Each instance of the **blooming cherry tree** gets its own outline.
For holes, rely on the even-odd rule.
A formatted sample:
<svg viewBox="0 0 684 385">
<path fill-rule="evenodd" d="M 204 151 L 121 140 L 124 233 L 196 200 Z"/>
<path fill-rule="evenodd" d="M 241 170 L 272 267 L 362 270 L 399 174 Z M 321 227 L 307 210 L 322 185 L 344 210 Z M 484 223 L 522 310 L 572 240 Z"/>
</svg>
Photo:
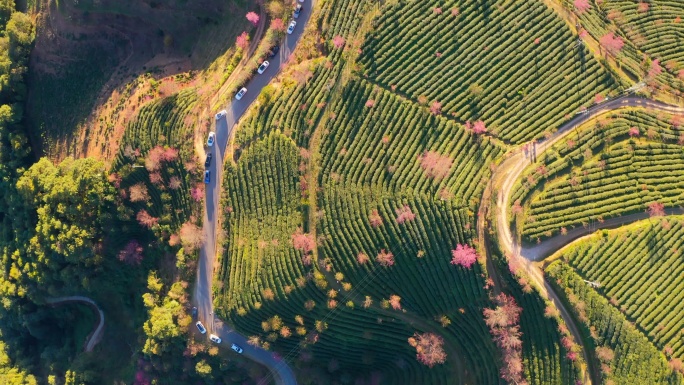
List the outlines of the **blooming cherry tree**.
<svg viewBox="0 0 684 385">
<path fill-rule="evenodd" d="M 451 264 L 455 265 L 459 265 L 467 269 L 469 269 L 476 261 L 478 256 L 475 250 L 471 246 L 467 245 L 458 244 L 456 249 L 452 250 L 452 257 Z"/>
<path fill-rule="evenodd" d="M 256 26 L 258 23 L 260 19 L 259 15 L 254 12 L 248 12 L 246 15 L 247 20 L 254 26 Z"/>
</svg>

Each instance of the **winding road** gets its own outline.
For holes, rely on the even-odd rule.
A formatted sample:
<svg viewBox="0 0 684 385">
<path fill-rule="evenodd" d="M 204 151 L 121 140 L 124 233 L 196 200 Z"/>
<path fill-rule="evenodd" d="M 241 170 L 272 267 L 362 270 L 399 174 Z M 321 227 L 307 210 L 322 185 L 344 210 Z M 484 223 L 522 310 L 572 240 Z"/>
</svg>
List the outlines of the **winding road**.
<svg viewBox="0 0 684 385">
<path fill-rule="evenodd" d="M 589 365 L 589 374 L 591 379 L 585 377 L 584 383 L 600 383 L 597 375 L 598 371 L 592 367 L 578 328 L 570 314 L 552 288 L 544 279 L 543 273 L 539 267 L 533 263 L 548 256 L 582 236 L 603 228 L 615 227 L 645 218 L 646 213 L 639 213 L 610 219 L 599 225 L 586 228 L 576 228 L 563 235 L 556 236 L 532 247 L 523 247 L 512 235 L 508 217 L 509 200 L 515 182 L 519 180 L 524 169 L 538 156 L 581 124 L 601 114 L 624 108 L 638 107 L 653 111 L 671 113 L 684 113 L 684 108 L 655 101 L 632 96 L 623 96 L 595 106 L 578 115 L 563 125 L 552 135 L 546 140 L 530 143 L 530 152 L 523 151 L 522 146 L 508 157 L 496 170 L 491 179 L 495 186 L 501 186 L 496 200 L 497 234 L 499 244 L 505 254 L 515 258 L 522 256 L 525 260 L 524 266 L 528 274 L 537 284 L 558 309 L 562 317 L 573 336 L 582 348 L 585 362 Z M 666 213 L 675 213 L 684 212 L 680 209 L 671 209 Z"/>
<path fill-rule="evenodd" d="M 223 347 L 227 348 L 234 343 L 243 348 L 243 355 L 267 367 L 278 384 L 289 385 L 297 385 L 294 374 L 287 363 L 271 352 L 248 344 L 246 337 L 240 334 L 216 317 L 214 313 L 212 294 L 212 282 L 217 250 L 217 239 L 219 208 L 223 164 L 230 138 L 236 124 L 249 107 L 257 98 L 260 92 L 278 73 L 283 63 L 287 61 L 300 39 L 309 20 L 314 3 L 305 2 L 293 33 L 285 38 L 276 57 L 269 59 L 270 65 L 262 75 L 256 74 L 246 87 L 248 91 L 241 100 L 234 100 L 226 107 L 227 115 L 216 121 L 216 136 L 214 146 L 209 148 L 213 155 L 212 163 L 209 168 L 211 175 L 211 181 L 206 187 L 206 194 L 204 216 L 204 224 L 205 240 L 200 250 L 200 257 L 194 294 L 194 302 L 198 308 L 198 317 L 209 331 L 221 337 Z"/>
<path fill-rule="evenodd" d="M 95 328 L 86 339 L 84 350 L 86 352 L 91 352 L 101 339 L 105 321 L 104 313 L 92 299 L 82 296 L 68 296 L 64 297 L 50 298 L 46 299 L 46 303 L 55 306 L 68 303 L 83 303 L 92 308 L 98 317 L 98 322 Z"/>
</svg>

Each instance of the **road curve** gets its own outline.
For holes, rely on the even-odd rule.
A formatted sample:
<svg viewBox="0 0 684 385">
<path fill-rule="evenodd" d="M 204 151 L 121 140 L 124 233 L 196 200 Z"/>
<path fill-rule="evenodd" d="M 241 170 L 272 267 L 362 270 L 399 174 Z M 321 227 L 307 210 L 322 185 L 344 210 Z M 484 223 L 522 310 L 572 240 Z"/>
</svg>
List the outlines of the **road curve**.
<svg viewBox="0 0 684 385">
<path fill-rule="evenodd" d="M 84 303 L 92 308 L 98 317 L 98 322 L 95 328 L 86 339 L 84 350 L 86 352 L 91 352 L 95 346 L 99 343 L 101 339 L 105 321 L 104 313 L 92 299 L 82 296 L 67 296 L 65 297 L 49 298 L 44 301 L 49 304 L 54 306 L 69 303 Z"/>
<path fill-rule="evenodd" d="M 547 139 L 538 142 L 532 141 L 529 145 L 529 151 L 524 151 L 522 146 L 512 153 L 497 169 L 492 177 L 492 181 L 498 181 L 501 187 L 496 200 L 497 226 L 497 233 L 498 241 L 504 253 L 514 258 L 521 256 L 527 260 L 523 264 L 528 274 L 538 285 L 559 310 L 561 315 L 575 339 L 582 348 L 584 359 L 589 367 L 589 373 L 595 383 L 599 383 L 596 368 L 592 368 L 587 352 L 578 329 L 573 319 L 550 285 L 544 279 L 543 272 L 532 262 L 549 255 L 574 239 L 582 235 L 583 230 L 592 231 L 598 227 L 587 229 L 574 229 L 563 237 L 555 237 L 544 242 L 539 245 L 527 248 L 521 247 L 517 240 L 513 238 L 508 218 L 509 199 L 513 187 L 525 168 L 532 163 L 533 158 L 537 157 L 577 126 L 601 114 L 623 108 L 639 107 L 655 111 L 671 113 L 684 113 L 684 108 L 633 96 L 623 96 L 592 107 L 579 114 L 563 125 Z M 620 218 L 614 218 L 604 222 L 603 226 L 608 227 L 621 223 Z M 623 217 L 624 221 L 632 221 L 641 217 L 640 213 Z M 585 383 L 590 379 L 585 378 Z"/>
<path fill-rule="evenodd" d="M 218 228 L 220 189 L 222 177 L 222 168 L 229 140 L 235 125 L 253 102 L 257 99 L 260 92 L 277 74 L 295 48 L 302 35 L 311 15 L 312 2 L 306 2 L 297 22 L 294 32 L 286 37 L 277 56 L 269 60 L 270 65 L 262 75 L 257 74 L 246 87 L 248 91 L 241 100 L 234 100 L 226 107 L 227 115 L 216 121 L 216 137 L 214 146 L 207 149 L 213 153 L 213 159 L 209 169 L 211 173 L 211 181 L 206 187 L 206 193 L 203 229 L 205 233 L 205 240 L 201 248 L 194 295 L 194 302 L 198 308 L 198 316 L 210 332 L 219 335 L 223 340 L 222 345 L 227 348 L 234 343 L 243 348 L 243 355 L 267 367 L 279 385 L 297 385 L 294 374 L 290 367 L 274 353 L 249 345 L 245 337 L 217 318 L 214 313 L 212 294 L 212 284 L 215 256 L 217 252 L 216 236 Z"/>
</svg>

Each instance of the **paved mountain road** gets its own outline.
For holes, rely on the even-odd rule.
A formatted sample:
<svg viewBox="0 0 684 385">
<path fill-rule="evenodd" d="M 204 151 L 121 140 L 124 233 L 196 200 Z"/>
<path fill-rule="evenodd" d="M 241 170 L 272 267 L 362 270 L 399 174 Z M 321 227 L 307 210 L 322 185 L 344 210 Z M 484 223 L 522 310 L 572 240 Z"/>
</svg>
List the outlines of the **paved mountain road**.
<svg viewBox="0 0 684 385">
<path fill-rule="evenodd" d="M 217 223 L 219 214 L 220 184 L 222 177 L 222 168 L 227 147 L 234 127 L 240 118 L 257 98 L 261 90 L 274 78 L 295 48 L 304 31 L 306 25 L 309 20 L 313 3 L 305 2 L 293 34 L 287 35 L 276 57 L 268 59 L 270 65 L 262 75 L 256 74 L 246 87 L 248 91 L 241 100 L 233 99 L 230 105 L 226 106 L 227 115 L 216 122 L 216 135 L 214 147 L 208 149 L 213 153 L 213 159 L 210 167 L 211 181 L 206 187 L 204 222 L 205 242 L 201 248 L 194 297 L 194 301 L 198 308 L 198 316 L 210 332 L 219 335 L 223 341 L 221 345 L 228 349 L 233 342 L 244 349 L 243 355 L 266 366 L 270 371 L 278 384 L 291 385 L 297 384 L 294 374 L 287 364 L 271 352 L 247 344 L 246 338 L 217 318 L 214 313 L 212 295 L 212 282 L 217 251 L 216 236 L 218 230 Z"/>
<path fill-rule="evenodd" d="M 84 350 L 86 352 L 91 352 L 95 346 L 99 343 L 101 339 L 105 321 L 104 313 L 92 299 L 82 296 L 68 296 L 66 297 L 49 298 L 44 301 L 49 304 L 54 306 L 69 303 L 84 303 L 92 308 L 98 317 L 98 322 L 96 328 L 89 335 L 86 339 Z"/>
<path fill-rule="evenodd" d="M 570 230 L 565 236 L 554 237 L 532 247 L 522 247 L 512 236 L 508 218 L 509 200 L 513 186 L 520 177 L 523 171 L 533 160 L 576 127 L 581 124 L 601 114 L 623 108 L 638 107 L 653 111 L 672 113 L 684 113 L 684 108 L 655 101 L 632 96 L 624 96 L 603 103 L 593 107 L 580 114 L 559 128 L 549 139 L 533 143 L 529 152 L 525 152 L 521 149 L 515 152 L 498 167 L 492 178 L 496 180 L 501 180 L 501 187 L 497 199 L 497 232 L 498 240 L 505 254 L 509 254 L 514 257 L 523 256 L 526 260 L 525 267 L 529 275 L 556 306 L 576 341 L 582 346 L 585 363 L 590 364 L 586 349 L 582 343 L 581 335 L 570 314 L 552 288 L 544 279 L 543 273 L 538 266 L 532 263 L 553 253 L 582 235 L 606 227 L 612 227 L 644 218 L 645 214 L 639 213 L 619 218 L 612 218 L 597 226 L 593 226 L 587 229 L 582 228 Z M 589 373 L 593 378 L 594 382 L 598 383 L 598 370 L 590 368 Z M 585 383 L 589 383 L 590 379 L 585 378 Z M 667 212 L 678 212 L 676 209 Z"/>
</svg>

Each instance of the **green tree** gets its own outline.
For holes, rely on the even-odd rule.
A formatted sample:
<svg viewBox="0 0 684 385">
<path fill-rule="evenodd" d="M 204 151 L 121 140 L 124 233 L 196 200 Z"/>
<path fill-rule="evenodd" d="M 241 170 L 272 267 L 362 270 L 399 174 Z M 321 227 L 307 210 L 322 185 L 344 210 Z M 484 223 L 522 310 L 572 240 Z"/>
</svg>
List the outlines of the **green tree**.
<svg viewBox="0 0 684 385">
<path fill-rule="evenodd" d="M 211 378 L 212 376 L 212 368 L 204 359 L 196 363 L 195 370 L 200 376 L 207 378 Z"/>
</svg>

